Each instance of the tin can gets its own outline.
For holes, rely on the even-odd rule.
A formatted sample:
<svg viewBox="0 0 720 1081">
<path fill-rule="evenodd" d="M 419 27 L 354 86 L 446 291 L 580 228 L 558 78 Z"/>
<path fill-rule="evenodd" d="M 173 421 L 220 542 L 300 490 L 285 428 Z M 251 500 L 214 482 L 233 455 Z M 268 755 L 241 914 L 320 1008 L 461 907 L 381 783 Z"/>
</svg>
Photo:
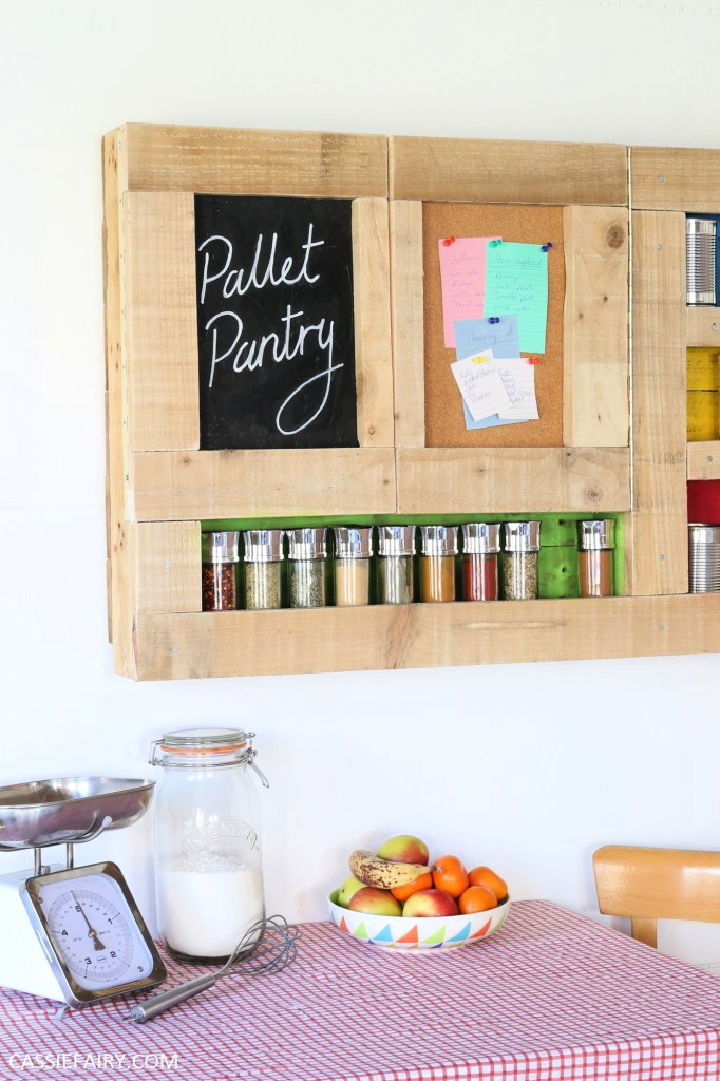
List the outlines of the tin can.
<svg viewBox="0 0 720 1081">
<path fill-rule="evenodd" d="M 686 219 L 687 305 L 716 305 L 716 238 L 717 228 L 716 221 L 689 217 Z"/>
<path fill-rule="evenodd" d="M 692 523 L 688 527 L 689 592 L 694 593 L 720 592 L 720 526 Z"/>
</svg>

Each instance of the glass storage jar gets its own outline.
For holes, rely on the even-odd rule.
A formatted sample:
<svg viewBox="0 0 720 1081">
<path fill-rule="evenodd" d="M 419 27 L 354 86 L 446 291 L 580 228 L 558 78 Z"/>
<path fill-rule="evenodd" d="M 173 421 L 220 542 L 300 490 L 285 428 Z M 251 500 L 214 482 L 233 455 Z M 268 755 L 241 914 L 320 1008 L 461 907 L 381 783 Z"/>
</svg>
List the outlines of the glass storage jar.
<svg viewBox="0 0 720 1081">
<path fill-rule="evenodd" d="M 173 957 L 194 963 L 219 963 L 228 957 L 247 929 L 264 915 L 264 904 L 259 811 L 256 788 L 248 772 L 253 771 L 267 788 L 267 780 L 255 764 L 256 753 L 252 744 L 253 734 L 234 728 L 196 728 L 172 731 L 152 744 L 150 763 L 164 768 L 164 775 L 155 800 L 155 854 L 156 892 L 159 930 Z"/>
<path fill-rule="evenodd" d="M 297 528 L 287 531 L 288 548 L 289 603 L 291 608 L 317 608 L 326 606 L 326 528 Z"/>
<path fill-rule="evenodd" d="M 403 604 L 412 603 L 414 599 L 414 577 L 415 527 L 411 525 L 379 525 L 378 530 L 378 584 L 379 604 Z"/>
<path fill-rule="evenodd" d="M 370 604 L 370 559 L 373 553 L 372 527 L 335 527 L 335 606 L 361 606 Z"/>
<path fill-rule="evenodd" d="M 580 522 L 580 551 L 579 555 L 580 593 L 582 598 L 613 596 L 613 559 L 614 537 L 614 519 L 600 519 L 598 520 L 584 520 Z"/>
<path fill-rule="evenodd" d="M 505 523 L 505 548 L 503 578 L 505 599 L 512 601 L 537 599 L 537 563 L 540 544 L 540 521 L 525 521 Z"/>
<path fill-rule="evenodd" d="M 239 531 L 214 531 L 202 533 L 202 611 L 218 611 L 231 610 L 237 608 L 237 577 L 239 558 Z"/>
<path fill-rule="evenodd" d="M 260 610 L 277 609 L 282 607 L 282 566 L 283 554 L 282 531 L 278 529 L 259 529 L 246 531 L 243 535 L 244 543 L 245 589 L 245 607 L 249 610 Z"/>
<path fill-rule="evenodd" d="M 499 594 L 498 571 L 498 555 L 500 548 L 500 525 L 492 523 L 470 523 L 462 526 L 463 550 L 462 560 L 464 596 L 465 601 L 497 601 Z"/>
<path fill-rule="evenodd" d="M 440 603 L 455 601 L 455 557 L 457 553 L 457 526 L 429 525 L 420 527 L 421 541 L 420 570 L 421 601 Z"/>
</svg>

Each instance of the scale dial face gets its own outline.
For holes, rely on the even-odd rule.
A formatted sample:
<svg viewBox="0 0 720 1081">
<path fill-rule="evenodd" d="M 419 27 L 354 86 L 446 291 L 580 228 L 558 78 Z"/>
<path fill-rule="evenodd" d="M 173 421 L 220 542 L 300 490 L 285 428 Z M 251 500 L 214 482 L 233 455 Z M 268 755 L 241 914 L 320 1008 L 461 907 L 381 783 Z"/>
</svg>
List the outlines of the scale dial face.
<svg viewBox="0 0 720 1081">
<path fill-rule="evenodd" d="M 48 942 L 71 983 L 87 992 L 105 993 L 137 984 L 143 984 L 156 973 L 158 959 L 143 922 L 136 910 L 121 874 L 114 864 L 103 864 L 90 867 L 52 873 L 31 879 L 27 885 L 35 908 L 40 916 Z"/>
</svg>

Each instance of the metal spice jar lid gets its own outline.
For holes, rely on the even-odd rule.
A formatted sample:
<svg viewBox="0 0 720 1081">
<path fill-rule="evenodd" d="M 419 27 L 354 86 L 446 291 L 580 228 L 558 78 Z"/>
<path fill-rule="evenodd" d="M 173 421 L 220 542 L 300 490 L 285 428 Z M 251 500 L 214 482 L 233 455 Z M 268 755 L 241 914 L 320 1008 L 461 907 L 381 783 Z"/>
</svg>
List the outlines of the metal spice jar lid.
<svg viewBox="0 0 720 1081">
<path fill-rule="evenodd" d="M 234 563 L 239 562 L 239 531 L 211 531 L 202 534 L 202 562 L 213 564 Z"/>
<path fill-rule="evenodd" d="M 244 561 L 250 563 L 262 563 L 279 562 L 283 559 L 282 536 L 282 530 L 276 529 L 258 529 L 245 531 L 243 535 L 244 545 Z"/>
<path fill-rule="evenodd" d="M 289 545 L 289 560 L 302 560 L 324 558 L 326 554 L 326 528 L 309 528 L 298 528 L 286 531 Z"/>
<path fill-rule="evenodd" d="M 457 551 L 457 527 L 453 526 L 434 525 L 420 526 L 421 542 L 421 554 L 426 555 L 455 555 Z"/>
<path fill-rule="evenodd" d="M 373 554 L 373 533 L 371 527 L 334 527 L 335 555 L 341 558 L 370 558 Z"/>
<path fill-rule="evenodd" d="M 540 545 L 540 521 L 531 520 L 522 522 L 505 522 L 505 550 L 511 552 L 538 552 Z"/>
<path fill-rule="evenodd" d="M 470 523 L 462 525 L 463 551 L 469 554 L 494 554 L 500 552 L 500 525 L 495 523 Z"/>
<path fill-rule="evenodd" d="M 580 522 L 580 545 L 582 550 L 602 550 L 614 548 L 614 519 L 600 519 L 598 520 L 584 520 Z"/>
<path fill-rule="evenodd" d="M 411 525 L 378 525 L 379 555 L 388 557 L 407 556 L 413 556 L 416 550 L 415 541 L 415 527 Z"/>
</svg>

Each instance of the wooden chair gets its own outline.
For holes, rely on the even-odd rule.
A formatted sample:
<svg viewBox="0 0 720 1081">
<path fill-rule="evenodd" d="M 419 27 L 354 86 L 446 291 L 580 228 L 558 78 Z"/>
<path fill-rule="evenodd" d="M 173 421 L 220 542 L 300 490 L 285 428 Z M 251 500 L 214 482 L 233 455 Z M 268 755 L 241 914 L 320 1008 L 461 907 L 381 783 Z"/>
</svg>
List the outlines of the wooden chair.
<svg viewBox="0 0 720 1081">
<path fill-rule="evenodd" d="M 596 851 L 593 856 L 593 868 L 600 911 L 605 914 L 631 917 L 631 937 L 653 947 L 657 947 L 657 919 L 663 918 L 705 922 L 720 922 L 720 852 L 616 846 L 607 846 Z"/>
</svg>

